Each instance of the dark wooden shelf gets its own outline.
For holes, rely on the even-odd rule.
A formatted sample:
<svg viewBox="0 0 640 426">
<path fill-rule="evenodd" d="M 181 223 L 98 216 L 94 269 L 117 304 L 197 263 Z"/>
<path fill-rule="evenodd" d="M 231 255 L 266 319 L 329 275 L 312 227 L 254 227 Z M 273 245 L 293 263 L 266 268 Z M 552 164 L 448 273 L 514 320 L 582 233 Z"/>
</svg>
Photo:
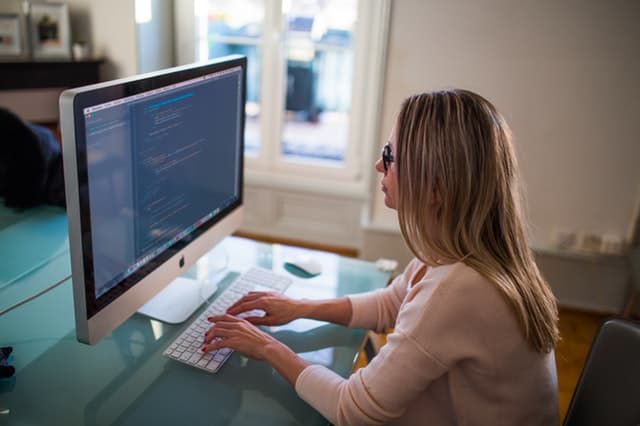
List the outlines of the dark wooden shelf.
<svg viewBox="0 0 640 426">
<path fill-rule="evenodd" d="M 99 82 L 99 66 L 105 61 L 101 59 L 80 61 L 62 60 L 15 61 L 0 62 L 0 90 L 30 89 L 60 87 L 76 87 Z"/>
</svg>

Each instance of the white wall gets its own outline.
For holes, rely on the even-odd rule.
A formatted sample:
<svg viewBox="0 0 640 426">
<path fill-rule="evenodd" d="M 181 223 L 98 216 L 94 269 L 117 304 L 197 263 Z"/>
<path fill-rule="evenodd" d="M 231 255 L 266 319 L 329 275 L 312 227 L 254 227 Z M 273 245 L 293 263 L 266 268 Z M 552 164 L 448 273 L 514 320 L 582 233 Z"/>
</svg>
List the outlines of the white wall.
<svg viewBox="0 0 640 426">
<path fill-rule="evenodd" d="M 598 0 L 545 0 L 531 1 L 493 0 L 454 1 L 434 0 L 404 0 L 393 3 L 380 140 L 385 140 L 402 100 L 412 93 L 446 87 L 461 87 L 476 91 L 493 101 L 506 117 L 514 132 L 525 186 L 534 247 L 551 247 L 556 231 L 591 232 L 629 238 L 640 197 L 640 122 L 637 118 L 640 107 L 640 26 L 636 25 L 640 12 L 640 2 L 625 0 L 602 1 Z M 606 312 L 620 312 L 626 301 L 629 281 L 628 263 L 625 258 L 561 253 L 543 249 L 536 252 L 539 265 L 561 305 Z M 398 240 L 396 215 L 385 208 L 375 180 L 375 195 L 370 212 L 371 222 L 363 238 L 362 256 L 372 259 L 383 256 L 406 260 L 407 252 Z"/>
<path fill-rule="evenodd" d="M 71 42 L 84 41 L 89 43 L 92 57 L 106 59 L 100 69 L 100 78 L 106 80 L 136 74 L 138 69 L 137 60 L 136 32 L 134 8 L 134 0 L 68 0 L 71 25 Z M 23 118 L 32 121 L 54 123 L 58 118 L 58 98 L 63 88 L 37 89 L 2 91 L 0 95 L 0 105 L 8 107 Z M 22 11 L 22 0 L 0 0 L 0 12 L 18 13 Z M 158 3 L 166 2 L 171 4 L 166 9 L 171 10 L 173 0 L 153 0 Z M 53 0 L 49 2 L 60 2 Z"/>
<path fill-rule="evenodd" d="M 104 80 L 133 75 L 137 73 L 137 57 L 136 34 L 134 6 L 134 0 L 111 0 L 107 1 L 95 0 L 68 0 L 72 21 L 72 30 L 75 39 L 89 40 L 93 57 L 105 58 L 105 63 L 101 70 L 101 78 Z"/>
<path fill-rule="evenodd" d="M 102 78 L 109 79 L 136 74 L 137 62 L 136 33 L 134 8 L 135 0 L 64 0 L 68 4 L 71 20 L 72 42 L 79 41 L 89 41 L 92 51 L 92 56 L 106 59 Z M 0 0 L 0 12 L 10 12 L 19 13 L 22 9 L 23 0 Z M 154 3 L 167 3 L 172 4 L 172 0 L 154 0 Z M 50 0 L 52 4 L 62 0 Z"/>
<path fill-rule="evenodd" d="M 174 46 L 174 57 L 176 65 L 190 64 L 196 61 L 196 51 L 194 47 L 196 42 L 196 36 L 198 32 L 197 23 L 194 11 L 195 9 L 194 0 L 178 0 L 174 2 L 174 27 L 175 31 Z"/>
<path fill-rule="evenodd" d="M 383 109 L 381 141 L 386 137 L 402 99 L 415 92 L 446 87 L 461 87 L 476 91 L 493 101 L 506 117 L 514 131 L 525 185 L 533 238 L 536 245 L 551 245 L 555 230 L 572 230 L 614 234 L 626 237 L 632 222 L 634 204 L 640 196 L 640 121 L 637 117 L 640 110 L 640 27 L 637 22 L 640 12 L 640 2 L 625 0 L 564 0 L 515 1 L 502 0 L 445 1 L 441 0 L 405 0 L 393 2 L 387 73 Z M 379 192 L 372 207 L 373 227 L 394 227 L 395 215 L 386 210 Z"/>
<path fill-rule="evenodd" d="M 174 65 L 174 49 L 173 0 L 150 0 L 151 14 L 152 19 L 148 22 L 136 24 L 137 66 L 137 73 L 143 73 L 158 70 L 170 67 Z"/>
</svg>

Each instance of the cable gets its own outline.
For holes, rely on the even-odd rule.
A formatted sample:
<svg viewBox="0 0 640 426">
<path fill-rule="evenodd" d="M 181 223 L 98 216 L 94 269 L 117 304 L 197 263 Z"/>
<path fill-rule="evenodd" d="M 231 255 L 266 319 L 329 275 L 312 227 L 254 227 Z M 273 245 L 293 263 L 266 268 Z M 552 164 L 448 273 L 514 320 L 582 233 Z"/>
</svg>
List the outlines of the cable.
<svg viewBox="0 0 640 426">
<path fill-rule="evenodd" d="M 4 309 L 0 310 L 0 317 L 15 309 L 24 304 L 57 287 L 65 282 L 72 277 L 68 275 L 55 283 L 16 303 Z M 226 250 L 224 250 L 224 255 L 225 261 L 223 266 L 215 270 L 214 273 L 220 272 L 224 270 L 228 267 L 229 256 Z M 203 301 L 208 304 L 210 303 L 209 298 L 211 295 L 205 298 L 202 294 L 202 286 L 200 292 L 200 296 Z"/>
<path fill-rule="evenodd" d="M 55 253 L 50 257 L 42 260 L 27 270 L 20 273 L 12 278 L 8 281 L 4 282 L 0 282 L 0 290 L 7 286 L 16 282 L 26 276 L 31 274 L 42 267 L 48 264 L 59 257 L 63 255 L 68 253 L 68 248 L 62 248 Z"/>
<path fill-rule="evenodd" d="M 0 317 L 15 309 L 24 304 L 57 287 L 65 282 L 72 277 L 68 275 L 55 283 L 14 304 L 4 309 L 0 310 Z M 214 274 L 225 270 L 228 266 L 229 257 L 227 252 L 225 249 L 224 254 L 225 261 L 223 266 L 213 271 Z M 202 287 L 201 285 L 200 294 L 201 299 L 207 304 L 210 303 L 209 299 L 212 295 L 208 297 L 204 297 L 202 294 Z"/>
<path fill-rule="evenodd" d="M 57 287 L 71 278 L 71 275 L 69 275 L 55 283 L 18 302 L 0 311 L 0 317 L 20 306 L 55 288 Z"/>
</svg>

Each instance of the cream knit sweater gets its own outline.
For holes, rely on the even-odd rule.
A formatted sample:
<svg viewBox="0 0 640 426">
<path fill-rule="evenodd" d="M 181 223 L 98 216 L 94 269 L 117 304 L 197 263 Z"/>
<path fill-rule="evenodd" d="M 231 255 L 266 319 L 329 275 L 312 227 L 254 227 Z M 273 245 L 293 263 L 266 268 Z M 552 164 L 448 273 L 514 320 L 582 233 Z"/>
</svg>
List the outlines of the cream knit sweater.
<svg viewBox="0 0 640 426">
<path fill-rule="evenodd" d="M 412 285 L 415 275 L 424 265 L 415 258 L 388 288 L 370 293 L 350 296 L 353 312 L 350 327 L 366 328 L 381 331 L 395 327 L 379 353 L 369 364 L 346 379 L 319 365 L 308 366 L 298 377 L 295 387 L 300 396 L 336 425 L 393 424 L 414 425 L 558 425 L 557 385 L 554 355 L 537 353 L 525 341 L 512 309 L 491 283 L 472 269 L 461 263 L 431 268 L 419 281 Z"/>
</svg>

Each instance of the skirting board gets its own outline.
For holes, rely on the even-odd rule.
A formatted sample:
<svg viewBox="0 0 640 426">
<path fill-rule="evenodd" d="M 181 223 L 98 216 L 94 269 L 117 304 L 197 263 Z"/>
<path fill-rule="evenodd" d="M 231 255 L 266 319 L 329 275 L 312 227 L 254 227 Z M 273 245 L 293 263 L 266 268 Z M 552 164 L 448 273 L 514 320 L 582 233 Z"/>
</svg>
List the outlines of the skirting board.
<svg viewBox="0 0 640 426">
<path fill-rule="evenodd" d="M 584 256 L 553 251 L 535 250 L 536 261 L 543 275 L 549 283 L 561 306 L 609 314 L 618 314 L 622 312 L 629 298 L 630 274 L 628 259 L 624 256 Z"/>
</svg>

